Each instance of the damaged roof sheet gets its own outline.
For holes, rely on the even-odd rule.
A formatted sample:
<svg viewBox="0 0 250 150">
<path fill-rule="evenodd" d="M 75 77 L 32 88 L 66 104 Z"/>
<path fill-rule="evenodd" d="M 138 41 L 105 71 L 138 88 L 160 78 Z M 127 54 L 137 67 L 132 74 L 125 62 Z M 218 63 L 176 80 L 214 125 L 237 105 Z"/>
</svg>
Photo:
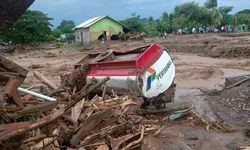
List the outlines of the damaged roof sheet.
<svg viewBox="0 0 250 150">
<path fill-rule="evenodd" d="M 112 20 L 117 23 L 128 29 L 129 29 L 129 28 L 120 22 L 108 16 L 97 16 L 99 17 L 95 17 L 87 20 L 74 28 L 72 29 L 74 29 L 89 28 L 90 26 L 103 19 L 104 18 L 110 18 L 108 19 Z"/>
<path fill-rule="evenodd" d="M 89 27 L 100 20 L 106 17 L 107 16 L 97 16 L 99 17 L 95 17 L 87 20 L 74 28 L 74 29 L 83 28 L 88 28 Z"/>
</svg>

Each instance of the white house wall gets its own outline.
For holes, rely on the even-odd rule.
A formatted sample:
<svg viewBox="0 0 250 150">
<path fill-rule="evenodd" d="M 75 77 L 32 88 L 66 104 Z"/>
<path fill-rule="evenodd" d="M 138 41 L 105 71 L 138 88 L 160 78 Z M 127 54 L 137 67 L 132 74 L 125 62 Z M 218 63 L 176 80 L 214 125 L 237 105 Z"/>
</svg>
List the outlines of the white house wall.
<svg viewBox="0 0 250 150">
<path fill-rule="evenodd" d="M 89 30 L 89 28 L 85 29 L 77 29 L 75 30 L 76 38 L 76 42 L 79 43 L 80 43 L 84 45 L 89 45 L 91 41 L 91 36 Z"/>
</svg>

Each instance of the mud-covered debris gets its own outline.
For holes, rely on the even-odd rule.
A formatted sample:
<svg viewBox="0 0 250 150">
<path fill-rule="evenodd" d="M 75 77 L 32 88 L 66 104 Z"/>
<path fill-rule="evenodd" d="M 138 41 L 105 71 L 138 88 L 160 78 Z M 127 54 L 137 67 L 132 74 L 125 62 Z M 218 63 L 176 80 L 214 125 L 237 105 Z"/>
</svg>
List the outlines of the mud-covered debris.
<svg viewBox="0 0 250 150">
<path fill-rule="evenodd" d="M 226 78 L 226 84 L 225 82 L 226 87 L 221 91 L 213 95 L 207 95 L 206 100 L 210 103 L 214 110 L 221 119 L 231 124 L 238 125 L 244 125 L 250 117 L 250 112 L 249 114 L 250 102 L 249 100 L 250 96 L 250 84 L 249 77 L 248 75 L 246 76 L 240 76 L 228 78 Z"/>
<path fill-rule="evenodd" d="M 189 108 L 187 109 L 176 111 L 170 114 L 169 119 L 171 120 L 175 120 L 180 118 L 189 114 L 193 108 Z"/>
<path fill-rule="evenodd" d="M 13 120 L 9 117 L 8 116 L 7 112 L 4 119 L 8 119 L 8 124 L 1 125 L 0 140 L 4 143 L 7 141 L 20 137 L 24 137 L 26 136 L 30 138 L 33 137 L 31 133 L 38 129 L 47 128 L 45 129 L 52 128 L 52 130 L 50 130 L 45 133 L 43 133 L 47 135 L 47 137 L 38 142 L 28 146 L 32 147 L 32 146 L 41 148 L 39 142 L 43 143 L 46 142 L 47 144 L 42 146 L 48 146 L 54 143 L 57 139 L 59 135 L 51 135 L 54 130 L 58 129 L 63 128 L 63 127 L 67 129 L 67 125 L 60 127 L 60 125 L 56 123 L 58 122 L 56 121 L 60 120 L 65 113 L 78 102 L 95 90 L 108 80 L 108 78 L 104 80 L 99 82 L 94 85 L 90 86 L 81 93 L 78 94 L 80 95 L 75 96 L 68 104 L 64 106 L 59 108 L 53 102 L 53 105 L 49 105 L 41 106 L 42 107 L 34 106 L 36 107 L 32 109 L 30 108 L 24 108 L 27 110 L 22 110 L 16 113 L 20 115 L 20 116 L 11 116 L 14 117 L 21 117 L 22 114 L 23 115 L 22 117 L 29 114 L 35 121 L 31 122 L 29 121 L 25 121 L 26 119 L 31 120 L 31 118 L 27 119 L 29 118 L 24 119 L 20 118 L 20 122 L 16 123 L 14 118 Z M 22 143 L 22 140 L 15 145 L 11 145 L 14 146 L 14 147 L 6 147 L 12 149 L 16 146 L 16 147 L 20 147 Z M 36 118 L 36 113 L 41 113 L 42 111 L 46 111 L 44 115 L 38 115 L 42 118 Z M 3 148 L 7 148 L 5 147 L 9 144 L 4 144 L 0 146 Z M 50 112 L 47 112 L 49 111 L 49 106 L 51 106 L 50 109 L 54 109 Z M 25 138 L 22 139 L 25 140 Z M 40 110 L 39 112 L 37 111 Z M 12 123 L 9 122 L 14 122 Z"/>
</svg>

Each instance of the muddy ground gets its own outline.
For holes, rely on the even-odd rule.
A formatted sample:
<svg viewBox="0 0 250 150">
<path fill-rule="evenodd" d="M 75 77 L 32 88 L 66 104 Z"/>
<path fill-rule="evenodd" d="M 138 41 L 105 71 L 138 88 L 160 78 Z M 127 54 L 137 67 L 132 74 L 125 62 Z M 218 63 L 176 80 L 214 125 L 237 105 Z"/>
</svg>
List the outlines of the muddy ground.
<svg viewBox="0 0 250 150">
<path fill-rule="evenodd" d="M 244 33 L 240 34 L 213 34 L 191 35 L 179 35 L 171 36 L 165 39 L 146 39 L 145 41 L 125 42 L 118 42 L 106 43 L 106 46 L 97 44 L 91 47 L 92 51 L 101 50 L 107 48 L 118 48 L 122 47 L 133 46 L 155 42 L 167 48 L 170 52 L 174 60 L 176 67 L 176 76 L 175 81 L 177 85 L 175 101 L 178 103 L 190 103 L 194 105 L 199 114 L 213 121 L 222 120 L 232 125 L 236 130 L 230 133 L 219 133 L 213 130 L 208 131 L 204 128 L 195 126 L 190 124 L 186 125 L 177 122 L 165 127 L 158 136 L 148 135 L 144 142 L 142 149 L 165 149 L 178 150 L 182 149 L 211 150 L 239 149 L 242 147 L 250 145 L 250 138 L 247 132 L 250 128 L 250 110 L 244 108 L 250 108 L 250 99 L 246 96 L 249 92 L 250 84 L 246 82 L 245 85 L 241 85 L 228 90 L 224 90 L 226 78 L 250 74 L 250 61 L 249 57 L 250 49 L 250 33 Z M 30 71 L 24 85 L 29 87 L 32 86 L 42 85 L 33 76 L 32 71 L 36 70 L 42 73 L 49 79 L 57 84 L 61 84 L 59 74 L 72 71 L 74 65 L 84 57 L 89 51 L 80 46 L 72 45 L 67 45 L 61 48 L 47 50 L 36 48 L 26 51 L 19 50 L 12 54 L 6 54 L 7 57 Z"/>
</svg>

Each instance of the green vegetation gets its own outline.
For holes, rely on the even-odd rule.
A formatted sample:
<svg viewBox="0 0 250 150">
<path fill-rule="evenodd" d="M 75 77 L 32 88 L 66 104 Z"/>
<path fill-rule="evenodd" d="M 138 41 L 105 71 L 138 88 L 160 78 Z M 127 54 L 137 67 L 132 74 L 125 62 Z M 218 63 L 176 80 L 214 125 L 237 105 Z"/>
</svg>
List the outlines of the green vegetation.
<svg viewBox="0 0 250 150">
<path fill-rule="evenodd" d="M 75 39 L 75 35 L 73 29 L 75 26 L 75 25 L 74 21 L 70 20 L 62 20 L 62 21 L 58 27 L 56 28 L 58 29 L 53 30 L 54 35 L 58 34 L 60 32 L 61 34 L 59 35 L 64 34 L 65 34 L 66 38 L 65 40 L 70 41 L 74 40 Z"/>
<path fill-rule="evenodd" d="M 38 11 L 35 11 L 27 10 L 16 23 L 12 26 L 7 28 L 0 32 L 0 39 L 4 40 L 6 42 L 11 42 L 15 44 L 30 44 L 43 42 L 47 42 L 54 41 L 59 38 L 60 38 L 62 34 L 64 34 L 66 38 L 65 37 L 64 41 L 71 41 L 75 39 L 74 31 L 72 30 L 75 26 L 74 22 L 70 20 L 63 20 L 59 26 L 56 29 L 52 30 L 53 25 L 49 22 L 54 19 L 52 19 L 42 12 Z"/>
<path fill-rule="evenodd" d="M 24 44 L 28 44 L 38 42 L 45 42 L 53 40 L 53 37 L 51 33 L 51 28 L 52 26 L 50 22 L 53 18 L 50 18 L 45 14 L 39 11 L 31 11 L 29 10 L 25 12 L 25 13 L 16 23 L 16 24 L 11 27 L 7 28 L 3 31 L 0 34 L 0 38 L 8 42 L 10 41 L 17 44 L 21 43 Z"/>
<path fill-rule="evenodd" d="M 132 17 L 130 17 L 125 20 L 124 20 L 120 22 L 126 25 L 130 28 L 135 30 L 139 32 L 143 32 L 144 31 L 143 22 L 141 22 L 141 20 L 140 15 L 138 15 L 135 13 L 134 13 L 130 16 Z"/>
<path fill-rule="evenodd" d="M 232 24 L 234 23 L 234 19 L 233 15 L 231 15 L 228 13 L 232 11 L 233 7 L 229 6 L 231 7 L 225 6 L 223 7 L 218 8 L 219 11 L 222 17 L 221 20 L 221 25 Z"/>
<path fill-rule="evenodd" d="M 160 18 L 154 20 L 152 17 L 145 19 L 140 18 L 140 15 L 134 13 L 131 17 L 121 22 L 129 27 L 135 30 L 141 32 L 145 32 L 149 36 L 154 36 L 164 32 L 169 33 L 173 33 L 171 32 L 176 31 L 179 29 L 185 29 L 185 32 L 191 32 L 193 28 L 197 28 L 207 26 L 219 28 L 222 26 L 230 24 L 232 25 L 245 24 L 250 26 L 250 10 L 245 10 L 233 15 L 229 14 L 232 11 L 233 7 L 229 6 L 219 7 L 218 9 L 217 4 L 218 6 L 217 0 L 207 0 L 204 4 L 204 6 L 200 6 L 198 3 L 192 2 L 184 3 L 175 7 L 174 12 L 170 14 L 164 12 Z"/>
<path fill-rule="evenodd" d="M 250 27 L 250 9 L 243 10 L 233 15 L 229 13 L 234 9 L 230 6 L 217 7 L 217 0 L 207 0 L 202 7 L 199 3 L 192 2 L 184 3 L 180 5 L 176 6 L 173 13 L 169 14 L 166 12 L 162 13 L 161 17 L 154 19 L 153 17 L 143 18 L 138 14 L 134 13 L 128 18 L 122 21 L 121 22 L 130 28 L 136 30 L 134 31 L 143 32 L 148 36 L 155 36 L 164 33 L 170 33 L 175 32 L 180 29 L 184 29 L 184 32 L 191 32 L 193 28 L 197 28 L 209 26 L 219 28 L 222 26 L 230 24 L 233 25 L 244 24 Z M 27 10 L 23 16 L 12 26 L 7 28 L 3 31 L 0 32 L 0 39 L 1 39 L 7 42 L 11 42 L 15 44 L 29 44 L 42 42 L 57 41 L 73 41 L 75 38 L 74 31 L 72 30 L 75 26 L 74 21 L 68 20 L 63 20 L 57 28 L 52 29 L 52 26 L 50 22 L 53 19 L 49 17 L 45 14 L 39 11 L 35 11 Z"/>
<path fill-rule="evenodd" d="M 216 8 L 218 4 L 217 1 L 218 0 L 207 0 L 209 1 L 205 2 L 204 6 L 207 8 L 211 9 L 212 8 Z"/>
<path fill-rule="evenodd" d="M 214 18 L 212 18 L 212 11 L 214 10 L 210 10 L 204 7 L 199 6 L 197 3 L 191 2 L 192 3 L 187 3 L 180 5 L 176 7 L 173 14 L 174 16 L 173 25 L 174 23 L 174 29 L 185 28 L 191 29 L 194 27 L 206 26 L 211 25 L 213 24 Z"/>
<path fill-rule="evenodd" d="M 249 28 L 250 26 L 250 9 L 246 9 L 242 11 L 241 11 L 236 14 L 236 23 L 239 24 L 246 24 Z"/>
</svg>

